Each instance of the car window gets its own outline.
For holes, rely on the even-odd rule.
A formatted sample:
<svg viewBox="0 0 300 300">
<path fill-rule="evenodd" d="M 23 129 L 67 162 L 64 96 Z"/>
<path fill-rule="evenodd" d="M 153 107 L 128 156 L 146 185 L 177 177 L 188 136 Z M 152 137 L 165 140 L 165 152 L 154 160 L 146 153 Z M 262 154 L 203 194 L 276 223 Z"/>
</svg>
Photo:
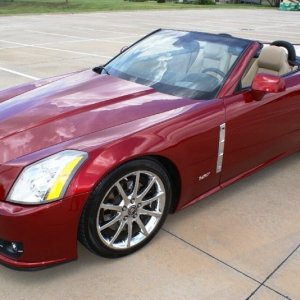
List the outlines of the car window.
<svg viewBox="0 0 300 300">
<path fill-rule="evenodd" d="M 297 71 L 299 66 L 297 55 L 295 61 L 291 62 L 288 58 L 288 52 L 286 48 L 276 46 L 268 45 L 261 45 L 261 47 L 250 61 L 242 76 L 242 78 L 239 87 L 241 89 L 249 88 L 251 85 L 256 74 L 259 73 L 265 73 L 280 76 L 282 77 Z M 274 56 L 274 51 L 272 48 L 276 49 Z"/>
<path fill-rule="evenodd" d="M 167 30 L 161 30 L 144 39 L 139 42 L 111 61 L 105 67 L 111 75 L 115 76 L 138 83 L 150 86 L 160 92 L 177 96 L 185 97 L 193 99 L 209 99 L 214 98 L 230 72 L 234 64 L 250 43 L 250 41 L 225 36 L 191 32 Z"/>
</svg>

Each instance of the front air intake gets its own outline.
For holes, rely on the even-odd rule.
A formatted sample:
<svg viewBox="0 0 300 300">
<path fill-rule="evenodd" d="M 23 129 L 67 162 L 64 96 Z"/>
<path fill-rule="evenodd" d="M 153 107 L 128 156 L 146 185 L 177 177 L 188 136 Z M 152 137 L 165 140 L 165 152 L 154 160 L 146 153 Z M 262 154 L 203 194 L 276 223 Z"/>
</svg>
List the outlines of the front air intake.
<svg viewBox="0 0 300 300">
<path fill-rule="evenodd" d="M 15 258 L 15 259 L 21 256 L 23 252 L 23 247 L 22 243 L 18 242 L 11 241 L 7 241 L 0 239 L 0 253 L 11 258 Z"/>
</svg>

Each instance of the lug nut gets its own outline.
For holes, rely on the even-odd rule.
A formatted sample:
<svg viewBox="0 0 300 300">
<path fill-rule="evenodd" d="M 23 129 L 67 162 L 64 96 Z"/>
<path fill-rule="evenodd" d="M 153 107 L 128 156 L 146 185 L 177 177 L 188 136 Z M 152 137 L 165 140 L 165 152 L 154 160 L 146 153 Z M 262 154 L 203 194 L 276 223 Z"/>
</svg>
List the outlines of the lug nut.
<svg viewBox="0 0 300 300">
<path fill-rule="evenodd" d="M 125 221 L 129 218 L 126 216 L 122 219 Z"/>
<path fill-rule="evenodd" d="M 132 217 L 137 218 L 137 214 L 136 214 Z"/>
<path fill-rule="evenodd" d="M 127 210 L 127 207 L 125 206 L 124 205 L 122 209 L 123 211 Z"/>
<path fill-rule="evenodd" d="M 131 201 L 130 199 L 130 203 L 133 204 L 136 202 L 132 199 Z"/>
<path fill-rule="evenodd" d="M 136 206 L 139 208 L 142 206 L 140 203 Z"/>
</svg>

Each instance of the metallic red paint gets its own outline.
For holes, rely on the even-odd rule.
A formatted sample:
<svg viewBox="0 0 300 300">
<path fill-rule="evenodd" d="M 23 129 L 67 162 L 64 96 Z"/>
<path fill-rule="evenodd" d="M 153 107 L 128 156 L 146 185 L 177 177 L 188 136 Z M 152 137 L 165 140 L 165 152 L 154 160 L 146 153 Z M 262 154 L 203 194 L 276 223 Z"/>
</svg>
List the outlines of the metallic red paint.
<svg viewBox="0 0 300 300">
<path fill-rule="evenodd" d="M 199 175 L 213 169 L 216 163 L 216 155 L 218 144 L 218 124 L 224 121 L 223 100 L 197 101 L 161 94 L 147 87 L 107 76 L 100 76 L 89 70 L 65 78 L 60 84 L 58 80 L 6 101 L 0 114 L 2 120 L 0 145 L 3 150 L 0 156 L 1 163 L 0 172 L 2 196 L 0 200 L 4 201 L 17 175 L 23 167 L 33 162 L 64 149 L 76 149 L 88 152 L 89 157 L 71 183 L 65 195 L 66 199 L 50 205 L 35 206 L 30 210 L 25 206 L 22 211 L 27 215 L 26 222 L 21 219 L 19 214 L 12 214 L 5 218 L 5 209 L 0 211 L 1 221 L 0 238 L 12 241 L 22 241 L 24 245 L 24 255 L 13 265 L 22 266 L 28 262 L 36 262 L 35 266 L 68 259 L 73 259 L 76 248 L 76 238 L 77 226 L 86 197 L 78 204 L 80 208 L 72 212 L 76 217 L 71 216 L 69 207 L 77 195 L 87 195 L 99 180 L 111 170 L 128 160 L 142 156 L 161 156 L 175 163 L 181 178 L 181 200 L 178 204 L 178 208 L 184 206 L 187 202 L 213 187 L 219 183 L 219 174 L 212 174 L 203 185 L 198 180 Z M 70 234 L 69 240 L 62 237 L 55 241 L 54 226 L 59 230 L 59 221 Z M 30 228 L 24 225 L 22 230 L 16 229 L 25 223 L 30 224 L 31 234 L 27 237 L 24 233 Z M 47 250 L 47 241 L 57 247 L 55 252 L 51 247 Z M 9 209 L 22 206 L 4 203 Z M 181 157 L 188 152 L 188 160 Z M 64 222 L 71 217 L 68 227 Z M 200 147 L 203 151 L 194 151 Z M 35 241 L 30 244 L 28 238 Z M 50 218 L 55 218 L 54 225 Z M 77 97 L 82 100 L 76 102 Z"/>
<path fill-rule="evenodd" d="M 41 267 L 74 259 L 77 257 L 77 237 L 78 217 L 80 215 L 88 194 L 82 194 L 71 197 L 67 197 L 60 201 L 49 204 L 37 206 L 23 206 L 0 201 L 0 237 L 5 240 L 12 241 L 22 241 L 24 249 L 24 253 L 19 259 L 12 259 L 0 253 L 0 262 L 4 263 L 12 267 L 18 267 L 22 268 L 31 267 Z"/>
<path fill-rule="evenodd" d="M 179 174 L 180 195 L 177 204 L 177 210 L 189 205 L 288 153 L 300 148 L 300 125 L 299 121 L 300 105 L 300 73 L 291 74 L 285 78 L 286 90 L 275 94 L 268 93 L 259 101 L 254 101 L 250 89 L 236 92 L 239 81 L 248 63 L 260 45 L 254 41 L 238 62 L 220 91 L 217 99 L 206 101 L 185 99 L 156 92 L 151 88 L 109 76 L 96 74 L 90 70 L 41 81 L 0 92 L 0 149 L 0 238 L 24 243 L 24 254 L 15 261 L 0 254 L 0 261 L 14 267 L 40 267 L 76 258 L 77 230 L 81 213 L 91 190 L 105 175 L 126 161 L 145 156 L 159 157 L 170 162 Z M 37 206 L 25 206 L 8 203 L 5 199 L 13 183 L 24 166 L 64 149 L 74 149 L 86 151 L 89 157 L 72 180 L 64 199 L 50 204 Z M 225 154 L 222 173 L 216 173 L 219 133 L 219 125 L 226 122 Z M 200 181 L 199 177 L 210 172 L 210 176 Z"/>
<path fill-rule="evenodd" d="M 300 124 L 299 120 L 300 110 L 300 105 L 299 101 L 300 95 L 299 85 L 300 81 L 300 72 L 285 77 L 286 90 L 278 93 L 266 93 L 260 101 L 256 101 L 253 97 L 251 89 L 244 90 L 231 97 L 225 98 L 226 114 L 226 139 L 224 160 L 223 162 L 222 183 L 250 170 L 254 170 L 259 166 L 266 164 L 277 157 L 283 155 L 292 149 L 300 149 Z"/>
<path fill-rule="evenodd" d="M 277 93 L 285 91 L 285 81 L 282 77 L 269 74 L 261 73 L 259 73 L 254 77 L 251 88 L 254 93 L 258 93 L 259 97 L 259 101 L 263 95 L 267 93 Z"/>
<path fill-rule="evenodd" d="M 188 105 L 194 102 L 193 100 L 186 100 L 158 93 L 148 87 L 105 75 L 100 76 L 89 70 L 65 78 L 22 94 L 2 103 L 0 114 L 1 125 L 0 132 L 0 164 L 50 146 L 106 129 L 159 113 Z"/>
</svg>

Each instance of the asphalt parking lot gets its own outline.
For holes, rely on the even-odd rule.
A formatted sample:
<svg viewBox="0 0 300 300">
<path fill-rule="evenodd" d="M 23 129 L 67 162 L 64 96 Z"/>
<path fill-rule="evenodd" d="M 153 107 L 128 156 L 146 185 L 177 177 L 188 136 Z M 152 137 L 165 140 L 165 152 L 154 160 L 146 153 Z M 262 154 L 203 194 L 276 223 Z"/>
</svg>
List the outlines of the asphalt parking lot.
<svg viewBox="0 0 300 300">
<path fill-rule="evenodd" d="M 169 217 L 163 229 L 151 243 L 136 254 L 117 260 L 109 260 L 95 256 L 79 245 L 79 260 L 40 271 L 30 272 L 14 271 L 0 265 L 0 299 L 188 299 L 254 299 L 258 300 L 273 299 L 300 299 L 300 186 L 299 182 L 300 166 L 300 153 L 296 153 L 282 161 L 208 198 L 189 208 Z M 101 64 L 119 52 L 122 47 L 128 45 L 143 35 L 161 27 L 197 30 L 216 33 L 225 32 L 238 36 L 266 41 L 284 39 L 300 44 L 300 14 L 296 12 L 284 12 L 269 10 L 226 10 L 195 10 L 127 12 L 108 13 L 40 15 L 0 17 L 0 88 L 2 89 L 36 79 L 66 73 Z"/>
</svg>

